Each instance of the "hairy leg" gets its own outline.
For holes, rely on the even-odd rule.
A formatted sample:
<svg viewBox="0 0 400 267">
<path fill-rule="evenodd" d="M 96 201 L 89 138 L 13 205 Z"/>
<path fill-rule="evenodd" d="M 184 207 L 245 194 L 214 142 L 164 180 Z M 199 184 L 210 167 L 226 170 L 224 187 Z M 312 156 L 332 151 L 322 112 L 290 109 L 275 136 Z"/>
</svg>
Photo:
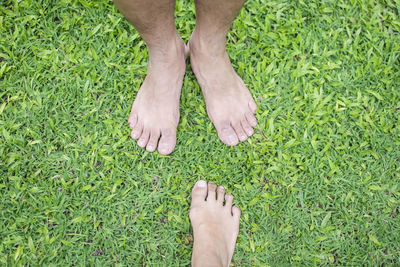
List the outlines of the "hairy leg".
<svg viewBox="0 0 400 267">
<path fill-rule="evenodd" d="M 115 4 L 123 15 L 129 20 L 139 33 L 147 45 L 149 56 L 149 62 L 147 75 L 140 89 L 132 106 L 130 116 L 128 121 L 129 125 L 132 129 L 131 134 L 132 138 L 137 140 L 138 145 L 152 152 L 158 147 L 158 151 L 162 154 L 168 154 L 172 152 L 176 143 L 176 130 L 179 120 L 179 102 L 182 83 L 185 70 L 185 62 L 187 51 L 184 43 L 177 33 L 174 21 L 174 12 L 175 0 L 114 0 Z"/>
<path fill-rule="evenodd" d="M 240 141 L 244 141 L 254 133 L 253 127 L 258 123 L 255 117 L 257 106 L 243 81 L 236 73 L 232 66 L 228 55 L 225 50 L 226 44 L 226 35 L 232 23 L 245 1 L 246 0 L 195 0 L 196 8 L 196 26 L 189 42 L 191 63 L 193 70 L 202 89 L 206 104 L 208 114 L 215 127 L 222 142 L 228 145 L 235 145 Z"/>
</svg>

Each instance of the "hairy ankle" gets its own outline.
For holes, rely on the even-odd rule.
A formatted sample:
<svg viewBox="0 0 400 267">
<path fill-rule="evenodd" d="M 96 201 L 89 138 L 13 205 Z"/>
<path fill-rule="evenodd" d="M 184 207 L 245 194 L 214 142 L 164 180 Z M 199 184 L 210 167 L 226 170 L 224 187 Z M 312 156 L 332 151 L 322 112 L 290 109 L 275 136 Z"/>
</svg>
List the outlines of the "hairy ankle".
<svg viewBox="0 0 400 267">
<path fill-rule="evenodd" d="M 201 33 L 201 30 L 195 29 L 189 41 L 189 46 L 191 54 L 203 54 L 215 57 L 224 56 L 226 53 L 226 42 L 224 34 L 218 34 L 214 35 L 205 33 Z"/>
<path fill-rule="evenodd" d="M 169 39 L 171 40 L 166 40 L 162 45 L 158 44 L 147 44 L 147 48 L 149 53 L 149 65 L 167 64 L 174 63 L 178 61 L 185 61 L 185 51 L 186 49 L 184 41 L 178 36 L 174 38 Z"/>
</svg>

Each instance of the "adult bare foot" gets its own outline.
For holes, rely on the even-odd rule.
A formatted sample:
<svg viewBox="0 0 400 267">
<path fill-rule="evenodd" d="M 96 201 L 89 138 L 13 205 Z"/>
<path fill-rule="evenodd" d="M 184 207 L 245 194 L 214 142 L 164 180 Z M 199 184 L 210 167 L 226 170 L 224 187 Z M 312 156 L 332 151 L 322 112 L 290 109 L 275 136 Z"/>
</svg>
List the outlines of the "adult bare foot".
<svg viewBox="0 0 400 267">
<path fill-rule="evenodd" d="M 190 57 L 191 65 L 194 73 L 201 87 L 206 103 L 208 115 L 215 127 L 222 142 L 228 145 L 235 145 L 240 141 L 244 141 L 254 133 L 253 127 L 257 125 L 257 121 L 255 117 L 257 106 L 250 93 L 243 81 L 236 73 L 225 50 L 225 43 L 214 45 L 212 39 L 202 40 L 197 33 L 196 28 L 189 41 Z"/>
<path fill-rule="evenodd" d="M 190 214 L 189 214 L 194 234 L 194 241 L 192 257 L 192 266 L 228 266 L 232 258 L 239 229 L 239 224 L 241 212 L 239 208 L 235 206 L 232 207 L 233 196 L 229 194 L 225 195 L 225 190 L 222 186 L 218 187 L 213 183 L 207 183 L 201 179 L 194 186 L 192 192 L 192 200 Z M 225 198 L 225 206 L 223 204 Z"/>
<path fill-rule="evenodd" d="M 138 140 L 137 144 L 151 152 L 155 151 L 158 144 L 158 150 L 160 154 L 170 154 L 174 149 L 176 142 L 176 130 L 179 120 L 179 101 L 183 78 L 185 72 L 187 49 L 182 39 L 177 37 L 176 41 L 170 44 L 165 44 L 163 48 L 151 49 L 149 46 L 149 52 L 150 58 L 147 75 L 136 97 L 132 106 L 130 116 L 128 121 L 131 128 L 131 137 Z"/>
</svg>

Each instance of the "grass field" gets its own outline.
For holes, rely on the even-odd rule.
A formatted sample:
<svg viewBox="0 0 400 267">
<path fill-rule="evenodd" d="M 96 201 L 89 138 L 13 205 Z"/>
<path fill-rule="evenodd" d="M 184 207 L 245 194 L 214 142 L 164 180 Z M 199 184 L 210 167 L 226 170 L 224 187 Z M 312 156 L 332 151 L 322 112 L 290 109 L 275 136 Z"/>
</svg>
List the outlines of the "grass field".
<svg viewBox="0 0 400 267">
<path fill-rule="evenodd" d="M 127 120 L 131 104 L 145 76 L 148 57 L 144 42 L 109 0 L 60 0 L 0 0 L 0 265 L 53 266 L 125 266 L 129 265 L 166 266 L 189 265 L 193 240 L 188 214 L 191 187 L 199 179 L 211 180 L 226 187 L 242 210 L 241 227 L 233 262 L 233 266 L 302 266 L 325 265 L 396 266 L 400 265 L 400 4 L 399 0 L 277 1 L 251 0 L 246 3 L 228 36 L 228 51 L 235 67 L 250 89 L 259 106 L 256 134 L 246 142 L 230 148 L 220 142 L 206 112 L 200 88 L 188 64 L 181 97 L 181 117 L 176 150 L 169 156 L 144 152 L 130 138 Z M 177 0 L 176 23 L 180 34 L 187 42 L 195 23 L 195 11 L 193 1 Z"/>
</svg>

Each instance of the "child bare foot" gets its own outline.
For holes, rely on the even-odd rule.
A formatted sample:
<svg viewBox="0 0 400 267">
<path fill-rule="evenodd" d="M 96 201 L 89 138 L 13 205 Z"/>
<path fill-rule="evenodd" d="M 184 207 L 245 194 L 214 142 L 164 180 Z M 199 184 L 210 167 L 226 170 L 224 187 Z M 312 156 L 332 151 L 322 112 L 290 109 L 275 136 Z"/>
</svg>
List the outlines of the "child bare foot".
<svg viewBox="0 0 400 267">
<path fill-rule="evenodd" d="M 208 185 L 205 181 L 201 180 L 194 185 L 192 192 L 192 200 L 190 214 L 189 214 L 194 234 L 194 241 L 192 257 L 192 266 L 228 266 L 232 258 L 239 229 L 239 223 L 241 212 L 238 207 L 232 206 L 233 196 L 225 193 L 225 189 L 221 186 L 217 188 L 216 184 L 210 182 Z M 223 204 L 225 199 L 225 206 Z"/>
</svg>

